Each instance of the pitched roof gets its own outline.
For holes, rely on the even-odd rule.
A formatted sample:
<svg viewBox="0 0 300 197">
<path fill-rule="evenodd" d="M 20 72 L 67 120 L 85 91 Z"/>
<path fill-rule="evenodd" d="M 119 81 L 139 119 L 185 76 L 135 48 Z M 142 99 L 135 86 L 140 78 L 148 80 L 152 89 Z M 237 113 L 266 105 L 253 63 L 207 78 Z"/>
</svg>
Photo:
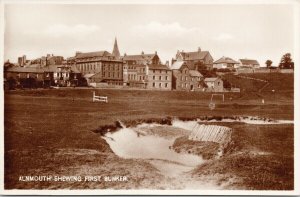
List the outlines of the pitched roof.
<svg viewBox="0 0 300 197">
<path fill-rule="evenodd" d="M 204 81 L 207 82 L 213 82 L 217 80 L 219 78 L 205 78 Z"/>
<path fill-rule="evenodd" d="M 167 66 L 162 64 L 155 65 L 153 64 L 149 64 L 151 65 L 148 65 L 149 69 L 154 70 L 154 69 L 161 70 L 169 70 L 171 69 Z"/>
<path fill-rule="evenodd" d="M 77 58 L 84 58 L 99 57 L 112 56 L 112 54 L 107 51 L 95 51 L 97 52 L 92 52 L 80 53 L 75 56 Z"/>
<path fill-rule="evenodd" d="M 215 61 L 214 64 L 219 64 L 223 63 L 232 64 L 238 64 L 239 62 L 232 59 L 233 58 L 225 57 L 223 55 L 223 57 Z"/>
<path fill-rule="evenodd" d="M 84 78 L 90 78 L 96 74 L 94 73 L 92 74 L 86 74 L 85 73 Z"/>
<path fill-rule="evenodd" d="M 57 72 L 58 70 L 58 68 L 66 68 L 75 73 L 80 73 L 78 69 L 76 67 L 64 65 L 49 65 L 42 68 L 45 70 L 43 71 L 48 72 Z M 59 72 L 68 72 L 68 70 L 62 70 Z"/>
<path fill-rule="evenodd" d="M 148 61 L 153 59 L 156 54 L 142 54 L 138 55 L 128 55 L 120 57 L 125 61 L 129 61 L 131 60 L 138 61 Z"/>
<path fill-rule="evenodd" d="M 71 71 L 74 73 L 82 73 L 76 68 L 78 67 L 71 66 Z"/>
<path fill-rule="evenodd" d="M 180 52 L 180 53 L 184 60 L 201 60 L 205 58 L 208 53 L 209 55 L 209 52 L 207 51 L 198 51 L 194 52 Z"/>
<path fill-rule="evenodd" d="M 177 61 L 175 62 L 171 65 L 170 69 L 174 70 L 178 70 L 186 63 L 183 61 Z"/>
<path fill-rule="evenodd" d="M 41 68 L 41 64 L 32 64 L 30 65 L 26 65 L 25 68 Z"/>
<path fill-rule="evenodd" d="M 199 71 L 195 70 L 189 70 L 190 75 L 194 77 L 203 77 L 203 76 Z"/>
<path fill-rule="evenodd" d="M 249 59 L 240 59 L 240 62 L 244 65 L 252 65 L 250 64 L 255 65 L 259 65 L 259 64 L 257 60 Z"/>
<path fill-rule="evenodd" d="M 35 67 L 21 67 L 13 66 L 15 67 L 11 67 L 6 70 L 7 72 L 11 72 L 26 73 L 43 73 L 44 71 L 44 69 L 43 68 Z"/>
</svg>

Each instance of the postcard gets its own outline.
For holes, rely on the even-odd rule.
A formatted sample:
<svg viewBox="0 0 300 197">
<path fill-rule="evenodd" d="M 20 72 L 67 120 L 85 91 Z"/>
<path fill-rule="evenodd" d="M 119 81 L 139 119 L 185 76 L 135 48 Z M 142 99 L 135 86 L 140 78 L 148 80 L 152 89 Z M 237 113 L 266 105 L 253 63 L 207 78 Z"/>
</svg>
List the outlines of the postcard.
<svg viewBox="0 0 300 197">
<path fill-rule="evenodd" d="M 297 74 L 299 59 L 299 1 L 171 1 L 27 1 L 1 1 L 1 18 L 2 38 L 1 63 L 3 67 L 2 111 L 3 123 L 1 141 L 1 194 L 14 195 L 52 194 L 81 195 L 137 194 L 142 195 L 186 194 L 243 195 L 299 195 L 299 138 L 296 100 L 300 98 L 298 93 Z"/>
</svg>

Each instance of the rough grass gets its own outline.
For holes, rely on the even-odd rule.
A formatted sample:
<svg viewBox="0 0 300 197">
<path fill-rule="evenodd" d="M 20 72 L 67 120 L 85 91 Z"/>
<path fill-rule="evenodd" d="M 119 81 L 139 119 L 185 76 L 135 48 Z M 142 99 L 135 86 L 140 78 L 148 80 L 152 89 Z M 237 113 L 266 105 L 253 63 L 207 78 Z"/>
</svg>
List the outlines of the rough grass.
<svg viewBox="0 0 300 197">
<path fill-rule="evenodd" d="M 256 92 L 266 84 L 265 82 L 257 81 L 238 77 L 240 76 L 244 76 L 268 81 L 270 84 L 263 89 L 261 93 L 268 92 L 275 90 L 276 92 L 280 92 L 293 91 L 294 87 L 294 74 L 271 73 L 252 73 L 250 74 L 241 74 L 237 76 L 238 75 L 228 74 L 223 76 L 226 80 L 230 82 L 233 86 L 241 88 L 242 91 L 252 92 Z"/>
<path fill-rule="evenodd" d="M 227 124 L 222 123 L 235 129 L 232 134 L 233 145 L 231 145 L 233 149 L 230 153 L 226 154 L 218 160 L 212 160 L 200 166 L 193 171 L 194 176 L 211 175 L 222 174 L 220 182 L 226 182 L 233 176 L 239 177 L 239 182 L 232 183 L 231 187 L 239 189 L 244 188 L 256 190 L 292 190 L 294 187 L 294 170 L 293 165 L 294 161 L 293 157 L 294 151 L 293 138 L 294 140 L 293 129 L 294 129 L 293 125 L 256 125 L 234 124 L 231 123 Z"/>
<path fill-rule="evenodd" d="M 202 157 L 202 158 L 206 160 L 215 158 L 217 155 L 219 147 L 219 144 L 214 142 L 192 141 L 194 140 L 188 140 L 188 136 L 184 136 L 177 138 L 174 142 L 172 148 L 178 153 L 186 153 L 198 155 Z"/>
<path fill-rule="evenodd" d="M 85 169 L 96 170 L 101 174 L 110 171 L 122 172 L 128 168 L 128 175 L 135 178 L 127 187 L 142 187 L 153 188 L 151 182 L 159 181 L 161 177 L 149 168 L 142 168 L 145 164 L 129 160 L 125 160 L 112 156 L 106 157 L 113 154 L 106 141 L 93 131 L 105 126 L 115 125 L 115 121 L 120 120 L 134 126 L 138 120 L 158 120 L 164 117 L 168 125 L 167 117 L 180 117 L 188 119 L 203 116 L 237 116 L 241 115 L 260 116 L 277 119 L 293 119 L 293 97 L 286 97 L 278 91 L 274 94 L 286 99 L 275 100 L 273 95 L 268 96 L 270 103 L 262 106 L 256 98 L 248 97 L 241 94 L 225 94 L 226 103 L 217 103 L 216 109 L 212 111 L 208 108 L 211 93 L 185 92 L 177 92 L 125 90 L 95 90 L 97 95 L 108 96 L 109 103 L 92 103 L 93 89 L 75 89 L 30 90 L 5 92 L 4 108 L 5 172 L 5 188 L 11 189 L 24 187 L 29 188 L 34 185 L 22 185 L 17 180 L 20 175 L 43 173 L 57 173 L 64 176 L 68 172 L 72 173 L 85 174 Z M 239 128 L 235 128 L 237 136 L 237 150 L 243 150 L 248 147 L 254 147 L 268 150 L 277 154 L 278 158 L 282 159 L 286 155 L 289 159 L 293 151 L 291 129 L 283 127 L 267 127 L 262 130 L 247 128 L 242 124 Z M 73 149 L 79 151 L 84 150 L 99 151 L 98 157 L 86 155 L 57 155 L 57 150 Z M 89 185 L 73 185 L 79 188 L 97 188 L 93 183 Z M 36 189 L 46 188 L 51 185 L 35 185 Z M 68 188 L 72 186 L 63 184 L 59 188 Z M 234 97 L 232 101 L 228 100 L 230 96 Z M 134 173 L 140 173 L 138 176 Z M 102 188 L 107 186 L 98 186 Z M 121 167 L 117 166 L 122 163 Z"/>
</svg>

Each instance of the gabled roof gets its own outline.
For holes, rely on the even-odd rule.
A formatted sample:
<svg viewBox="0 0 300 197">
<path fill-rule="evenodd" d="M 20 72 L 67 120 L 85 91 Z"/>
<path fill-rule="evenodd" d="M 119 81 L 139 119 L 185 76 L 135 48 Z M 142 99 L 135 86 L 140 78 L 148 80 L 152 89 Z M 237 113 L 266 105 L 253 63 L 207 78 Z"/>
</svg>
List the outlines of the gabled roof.
<svg viewBox="0 0 300 197">
<path fill-rule="evenodd" d="M 240 62 L 244 65 L 259 65 L 259 64 L 257 60 L 249 59 L 240 59 Z"/>
<path fill-rule="evenodd" d="M 43 68 L 35 67 L 20 67 L 14 66 L 16 67 L 11 67 L 6 70 L 7 72 L 11 72 L 26 73 L 43 73 L 44 71 L 44 69 Z"/>
<path fill-rule="evenodd" d="M 219 64 L 223 63 L 232 64 L 239 64 L 239 62 L 232 59 L 228 57 L 224 57 L 223 55 L 223 57 L 214 62 L 214 64 Z"/>
<path fill-rule="evenodd" d="M 138 55 L 130 55 L 122 56 L 121 58 L 125 61 L 131 61 L 129 60 L 138 61 L 148 61 L 152 60 L 155 56 L 157 54 L 142 54 Z"/>
<path fill-rule="evenodd" d="M 203 77 L 203 76 L 199 71 L 195 70 L 189 70 L 189 74 L 194 77 Z"/>
<path fill-rule="evenodd" d="M 180 52 L 180 53 L 183 58 L 183 60 L 202 60 L 210 53 L 207 51 L 198 51 L 194 52 Z"/>
<path fill-rule="evenodd" d="M 112 56 L 112 54 L 107 51 L 95 51 L 97 52 L 92 52 L 80 53 L 75 56 L 77 58 L 86 58 L 99 57 Z"/>
<path fill-rule="evenodd" d="M 219 78 L 205 78 L 204 81 L 207 82 L 213 82 L 217 80 Z"/>
<path fill-rule="evenodd" d="M 152 64 L 148 65 L 149 69 L 152 70 L 156 69 L 159 70 L 170 70 L 170 68 L 168 66 L 161 64 L 156 65 Z"/>
<path fill-rule="evenodd" d="M 185 64 L 187 64 L 183 61 L 178 61 L 174 62 L 171 66 L 170 69 L 174 70 L 178 70 Z"/>
<path fill-rule="evenodd" d="M 85 73 L 84 78 L 90 78 L 96 74 L 94 73 L 92 74 L 86 74 Z"/>
</svg>

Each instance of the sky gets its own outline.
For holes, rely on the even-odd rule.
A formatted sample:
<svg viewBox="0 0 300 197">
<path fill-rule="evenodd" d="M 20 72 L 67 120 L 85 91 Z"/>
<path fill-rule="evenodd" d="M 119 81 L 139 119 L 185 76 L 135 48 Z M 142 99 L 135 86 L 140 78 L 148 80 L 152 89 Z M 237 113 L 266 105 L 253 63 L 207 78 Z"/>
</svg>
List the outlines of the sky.
<svg viewBox="0 0 300 197">
<path fill-rule="evenodd" d="M 174 58 L 177 51 L 196 51 L 199 47 L 204 51 L 209 51 L 215 61 L 223 56 L 230 57 L 236 60 L 242 58 L 257 59 L 263 67 L 267 59 L 273 60 L 273 66 L 277 66 L 283 54 L 290 52 L 293 58 L 294 44 L 294 14 L 292 5 L 265 5 L 261 4 L 257 5 L 180 5 L 176 4 L 164 5 L 104 5 L 99 4 L 95 5 L 47 4 L 5 4 L 5 26 L 4 61 L 8 59 L 12 62 L 17 62 L 17 57 L 26 55 L 28 60 L 51 54 L 67 57 L 74 56 L 76 51 L 86 52 L 106 50 L 112 52 L 115 37 L 116 37 L 121 55 L 128 54 L 152 53 L 157 52 L 163 63 Z"/>
</svg>

